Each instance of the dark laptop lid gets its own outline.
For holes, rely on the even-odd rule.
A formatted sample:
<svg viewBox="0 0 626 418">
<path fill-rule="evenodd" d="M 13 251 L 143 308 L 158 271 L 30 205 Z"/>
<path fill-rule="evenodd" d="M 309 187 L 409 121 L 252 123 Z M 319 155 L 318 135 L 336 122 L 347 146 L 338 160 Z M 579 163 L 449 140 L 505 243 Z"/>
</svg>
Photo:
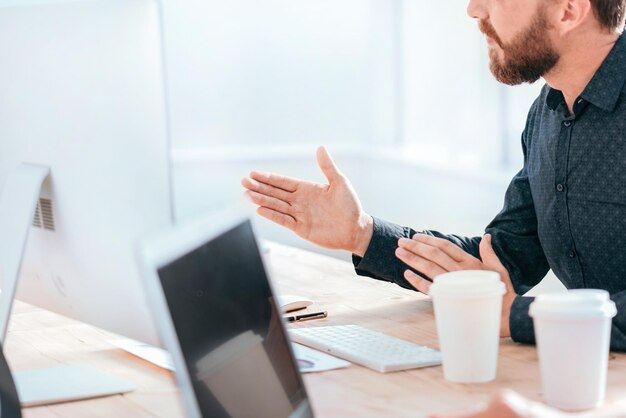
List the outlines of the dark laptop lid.
<svg viewBox="0 0 626 418">
<path fill-rule="evenodd" d="M 245 221 L 158 270 L 159 277 L 200 410 L 204 417 L 239 417 L 279 418 L 312 416 L 303 383 L 297 368 L 249 221 Z"/>
</svg>

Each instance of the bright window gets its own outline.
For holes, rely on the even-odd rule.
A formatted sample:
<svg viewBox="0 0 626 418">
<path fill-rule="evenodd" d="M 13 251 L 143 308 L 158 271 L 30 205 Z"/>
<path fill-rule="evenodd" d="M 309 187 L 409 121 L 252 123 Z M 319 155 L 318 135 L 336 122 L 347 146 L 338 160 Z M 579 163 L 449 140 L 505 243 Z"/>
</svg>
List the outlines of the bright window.
<svg viewBox="0 0 626 418">
<path fill-rule="evenodd" d="M 173 141 L 175 149 L 235 150 L 262 147 L 261 152 L 295 146 L 311 146 L 322 143 L 332 146 L 353 147 L 383 147 L 402 150 L 401 154 L 414 159 L 452 165 L 503 167 L 519 166 L 522 157 L 519 139 L 528 108 L 541 85 L 510 88 L 498 84 L 489 73 L 486 44 L 474 21 L 467 16 L 465 2 L 398 0 L 231 0 L 227 1 L 181 0 L 165 3 L 165 25 Z"/>
</svg>

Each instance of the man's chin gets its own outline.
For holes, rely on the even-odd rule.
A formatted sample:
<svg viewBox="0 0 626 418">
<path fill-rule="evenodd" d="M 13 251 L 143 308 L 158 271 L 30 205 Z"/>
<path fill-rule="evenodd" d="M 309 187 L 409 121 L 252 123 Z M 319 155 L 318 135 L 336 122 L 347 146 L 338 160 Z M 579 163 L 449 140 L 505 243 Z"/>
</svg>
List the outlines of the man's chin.
<svg viewBox="0 0 626 418">
<path fill-rule="evenodd" d="M 531 84 L 539 80 L 551 71 L 555 66 L 558 61 L 558 57 L 554 63 L 548 63 L 551 65 L 538 66 L 532 70 L 528 68 L 523 69 L 510 66 L 510 63 L 504 64 L 502 60 L 495 51 L 490 51 L 489 58 L 490 56 L 489 68 L 492 74 L 498 82 L 512 86 L 518 85 L 526 83 Z"/>
<path fill-rule="evenodd" d="M 497 61 L 492 59 L 489 67 L 492 74 L 497 81 L 504 84 L 512 86 L 518 85 L 523 83 L 525 81 L 516 77 L 512 77 L 512 74 Z"/>
<path fill-rule="evenodd" d="M 531 84 L 535 82 L 541 78 L 541 76 L 525 77 L 518 76 L 514 76 L 510 73 L 506 71 L 501 68 L 490 67 L 491 72 L 497 81 L 503 84 L 510 86 L 515 86 L 520 85 L 526 83 Z"/>
</svg>

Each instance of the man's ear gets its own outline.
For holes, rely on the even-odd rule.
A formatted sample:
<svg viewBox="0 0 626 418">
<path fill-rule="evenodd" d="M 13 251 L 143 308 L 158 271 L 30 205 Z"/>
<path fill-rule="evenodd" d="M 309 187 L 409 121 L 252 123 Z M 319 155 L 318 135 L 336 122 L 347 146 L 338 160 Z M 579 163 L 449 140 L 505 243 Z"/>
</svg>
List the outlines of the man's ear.
<svg viewBox="0 0 626 418">
<path fill-rule="evenodd" d="M 591 5 L 591 0 L 562 0 L 557 2 L 556 9 L 553 9 L 553 13 L 555 13 L 553 22 L 556 22 L 555 28 L 560 36 L 566 35 L 574 29 L 578 27 L 589 18 L 590 18 L 593 13 Z"/>
</svg>

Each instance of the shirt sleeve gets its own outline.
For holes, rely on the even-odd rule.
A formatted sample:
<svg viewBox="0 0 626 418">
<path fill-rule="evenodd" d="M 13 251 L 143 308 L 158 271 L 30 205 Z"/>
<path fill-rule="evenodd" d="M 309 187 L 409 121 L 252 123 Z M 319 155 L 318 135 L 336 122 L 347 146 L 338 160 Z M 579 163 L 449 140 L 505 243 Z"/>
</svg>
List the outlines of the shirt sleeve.
<svg viewBox="0 0 626 418">
<path fill-rule="evenodd" d="M 408 267 L 395 256 L 395 250 L 398 245 L 398 240 L 403 237 L 412 237 L 416 232 L 410 228 L 402 226 L 373 217 L 373 234 L 369 245 L 363 258 L 353 255 L 352 260 L 357 274 L 363 276 L 396 283 L 402 287 L 409 289 L 414 289 L 403 277 L 403 271 Z"/>
<path fill-rule="evenodd" d="M 509 326 L 512 340 L 520 343 L 533 344 L 535 343 L 534 327 L 533 320 L 529 314 L 529 310 L 530 304 L 534 301 L 534 297 L 517 296 L 512 305 L 509 320 Z"/>
</svg>

